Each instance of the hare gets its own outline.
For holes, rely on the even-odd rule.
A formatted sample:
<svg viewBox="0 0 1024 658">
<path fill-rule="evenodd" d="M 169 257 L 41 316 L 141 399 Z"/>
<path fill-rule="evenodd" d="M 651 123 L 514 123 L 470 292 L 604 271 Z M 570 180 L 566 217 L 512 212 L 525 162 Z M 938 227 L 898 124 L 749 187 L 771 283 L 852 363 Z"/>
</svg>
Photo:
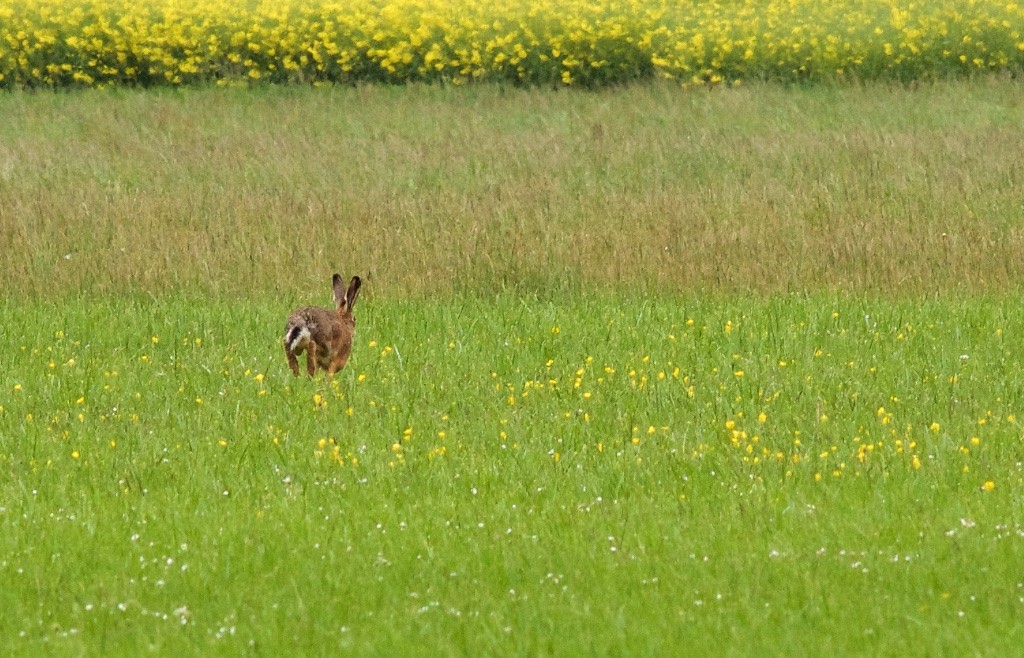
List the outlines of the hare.
<svg viewBox="0 0 1024 658">
<path fill-rule="evenodd" d="M 295 376 L 299 375 L 297 356 L 306 350 L 307 356 L 306 369 L 308 376 L 313 377 L 318 367 L 331 375 L 342 369 L 350 357 L 355 329 L 355 319 L 352 312 L 361 284 L 359 276 L 353 276 L 346 290 L 341 275 L 334 273 L 333 278 L 333 289 L 337 310 L 317 307 L 305 307 L 297 309 L 289 315 L 284 334 L 284 347 L 289 367 Z"/>
</svg>

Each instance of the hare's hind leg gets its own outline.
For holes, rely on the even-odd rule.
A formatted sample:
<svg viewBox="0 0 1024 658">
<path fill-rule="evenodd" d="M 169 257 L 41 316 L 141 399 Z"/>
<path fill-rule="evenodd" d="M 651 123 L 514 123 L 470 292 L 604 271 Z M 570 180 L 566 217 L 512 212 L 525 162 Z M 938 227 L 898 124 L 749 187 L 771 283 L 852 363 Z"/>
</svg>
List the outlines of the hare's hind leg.
<svg viewBox="0 0 1024 658">
<path fill-rule="evenodd" d="M 295 377 L 299 375 L 299 368 L 296 356 L 296 354 L 290 350 L 286 340 L 284 347 L 287 360 L 289 367 Z"/>
<path fill-rule="evenodd" d="M 310 341 L 307 347 L 307 376 L 312 377 L 315 375 L 317 363 L 317 355 L 318 347 L 316 341 Z"/>
</svg>

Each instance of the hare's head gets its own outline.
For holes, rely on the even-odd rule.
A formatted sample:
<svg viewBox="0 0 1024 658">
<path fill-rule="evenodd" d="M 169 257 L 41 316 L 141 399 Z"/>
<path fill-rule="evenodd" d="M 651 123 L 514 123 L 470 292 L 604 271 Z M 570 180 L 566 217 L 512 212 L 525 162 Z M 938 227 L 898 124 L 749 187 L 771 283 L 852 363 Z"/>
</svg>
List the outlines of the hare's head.
<svg viewBox="0 0 1024 658">
<path fill-rule="evenodd" d="M 346 289 L 342 277 L 336 273 L 333 276 L 333 288 L 335 301 L 340 315 L 344 318 L 349 318 L 353 320 L 352 310 L 359 292 L 361 284 L 361 279 L 357 276 L 353 276 Z"/>
</svg>

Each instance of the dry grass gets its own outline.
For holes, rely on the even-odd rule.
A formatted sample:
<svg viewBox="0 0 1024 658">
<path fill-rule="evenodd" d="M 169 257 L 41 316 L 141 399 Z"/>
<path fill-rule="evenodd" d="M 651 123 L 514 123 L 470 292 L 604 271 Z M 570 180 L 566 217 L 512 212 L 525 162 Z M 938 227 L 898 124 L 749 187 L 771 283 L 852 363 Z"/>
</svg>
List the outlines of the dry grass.
<svg viewBox="0 0 1024 658">
<path fill-rule="evenodd" d="M 1017 287 L 1024 276 L 1024 160 L 1024 90 L 1017 82 L 986 80 L 919 87 L 811 88 L 756 87 L 695 93 L 666 86 L 639 86 L 596 93 L 476 88 L 392 87 L 40 94 L 18 93 L 0 96 L 0 249 L 6 256 L 0 282 L 5 295 L 53 297 L 67 294 L 193 291 L 201 295 L 327 292 L 330 271 L 368 273 L 376 294 L 403 296 L 466 290 L 487 294 L 510 287 L 546 292 L 577 289 L 806 291 L 992 292 Z"/>
</svg>

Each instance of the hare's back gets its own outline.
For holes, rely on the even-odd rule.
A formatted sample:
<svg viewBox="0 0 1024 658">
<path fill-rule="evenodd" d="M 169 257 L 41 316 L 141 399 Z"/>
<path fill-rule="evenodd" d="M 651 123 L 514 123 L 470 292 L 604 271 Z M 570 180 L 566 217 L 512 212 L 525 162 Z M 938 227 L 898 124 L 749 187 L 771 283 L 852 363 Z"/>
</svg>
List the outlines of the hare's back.
<svg viewBox="0 0 1024 658">
<path fill-rule="evenodd" d="M 288 317 L 288 326 L 302 326 L 308 328 L 312 333 L 333 331 L 340 323 L 340 319 L 338 313 L 324 308 L 311 306 L 297 309 Z"/>
</svg>

